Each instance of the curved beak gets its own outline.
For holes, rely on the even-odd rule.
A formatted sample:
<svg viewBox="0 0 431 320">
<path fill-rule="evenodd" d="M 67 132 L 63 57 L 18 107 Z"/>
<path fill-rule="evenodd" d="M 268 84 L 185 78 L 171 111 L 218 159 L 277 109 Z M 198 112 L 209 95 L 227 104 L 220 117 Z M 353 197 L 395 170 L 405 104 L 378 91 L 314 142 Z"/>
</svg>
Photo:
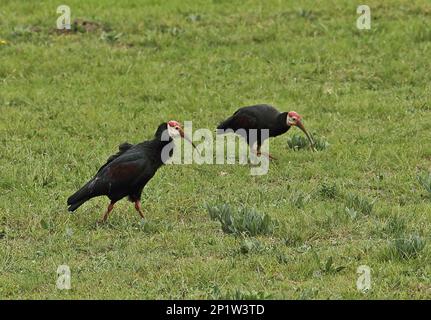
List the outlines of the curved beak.
<svg viewBox="0 0 431 320">
<path fill-rule="evenodd" d="M 195 145 L 189 137 L 185 135 L 185 134 L 182 128 L 180 127 L 179 129 L 180 135 L 183 139 L 188 141 L 195 149 L 197 149 Z"/>
<path fill-rule="evenodd" d="M 308 139 L 310 143 L 310 148 L 311 146 L 312 151 L 317 151 L 317 149 L 315 147 L 313 139 L 311 137 L 305 128 L 301 121 L 298 120 L 296 123 L 297 128 L 298 127 L 304 132 Z"/>
</svg>

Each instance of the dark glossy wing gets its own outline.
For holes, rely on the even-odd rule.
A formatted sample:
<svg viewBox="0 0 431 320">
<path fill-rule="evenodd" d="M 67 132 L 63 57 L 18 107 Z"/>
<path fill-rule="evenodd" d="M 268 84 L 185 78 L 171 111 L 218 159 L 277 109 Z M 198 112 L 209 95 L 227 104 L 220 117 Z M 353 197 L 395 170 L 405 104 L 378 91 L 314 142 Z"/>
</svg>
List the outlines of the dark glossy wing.
<svg viewBox="0 0 431 320">
<path fill-rule="evenodd" d="M 149 159 L 141 149 L 132 147 L 102 167 L 93 179 L 89 183 L 88 187 L 93 195 L 108 195 L 119 199 L 127 195 L 135 189 L 141 189 L 154 174 L 157 170 Z"/>
<path fill-rule="evenodd" d="M 132 147 L 129 145 L 123 144 L 120 150 L 121 154 L 113 155 L 104 166 L 100 168 L 96 175 L 81 188 L 68 198 L 67 203 L 69 207 L 68 210 L 72 212 L 89 199 L 93 197 L 104 195 L 112 196 L 118 200 L 127 195 L 133 182 L 143 176 L 143 169 L 145 169 L 146 163 L 142 156 L 139 152 L 134 152 Z M 144 178 L 144 185 L 146 182 Z"/>
<path fill-rule="evenodd" d="M 124 154 L 127 150 L 131 149 L 134 145 L 127 142 L 125 142 L 119 145 L 119 150 L 116 154 L 112 155 L 108 158 L 106 163 L 98 170 L 98 173 L 110 163 L 114 160 L 118 158 L 120 156 Z"/>
<path fill-rule="evenodd" d="M 251 106 L 243 107 L 239 109 L 230 117 L 218 125 L 218 129 L 230 129 L 237 130 L 241 128 L 246 129 L 265 129 L 270 128 L 277 123 L 277 118 L 281 114 L 277 109 L 272 106 L 264 104 L 260 104 Z"/>
<path fill-rule="evenodd" d="M 257 120 L 258 120 L 255 115 L 256 114 L 246 112 L 245 111 L 240 109 L 241 110 L 236 111 L 233 115 L 218 125 L 217 129 L 222 129 L 224 130 L 231 129 L 235 131 L 241 128 L 248 129 L 258 128 L 257 127 Z"/>
</svg>

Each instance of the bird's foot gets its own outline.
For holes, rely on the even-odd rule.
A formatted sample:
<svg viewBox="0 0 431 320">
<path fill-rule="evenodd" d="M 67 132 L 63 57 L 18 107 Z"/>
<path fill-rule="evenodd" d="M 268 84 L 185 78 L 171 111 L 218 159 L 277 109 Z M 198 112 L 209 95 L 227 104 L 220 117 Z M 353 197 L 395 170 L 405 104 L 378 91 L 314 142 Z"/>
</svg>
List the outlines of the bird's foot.
<svg viewBox="0 0 431 320">
<path fill-rule="evenodd" d="M 96 221 L 96 226 L 98 226 L 105 225 L 107 220 L 102 218 Z"/>
<path fill-rule="evenodd" d="M 112 202 L 109 205 L 107 210 L 101 219 L 95 224 L 100 225 L 101 225 L 105 224 L 109 216 L 109 215 L 113 209 L 114 207 L 115 202 L 110 201 Z"/>
<path fill-rule="evenodd" d="M 136 200 L 135 203 L 135 208 L 138 213 L 143 221 L 145 218 L 144 213 L 143 213 L 140 200 Z"/>
<path fill-rule="evenodd" d="M 271 154 L 262 152 L 257 152 L 257 155 L 260 156 L 262 155 L 266 157 L 270 160 L 277 160 L 277 158 L 273 157 Z"/>
</svg>

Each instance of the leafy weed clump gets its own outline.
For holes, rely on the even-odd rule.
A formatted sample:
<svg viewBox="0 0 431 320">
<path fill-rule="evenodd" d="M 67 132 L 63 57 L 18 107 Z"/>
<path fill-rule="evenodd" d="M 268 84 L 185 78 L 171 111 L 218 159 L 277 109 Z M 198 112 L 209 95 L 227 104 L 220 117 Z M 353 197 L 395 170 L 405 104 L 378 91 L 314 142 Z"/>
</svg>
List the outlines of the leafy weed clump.
<svg viewBox="0 0 431 320">
<path fill-rule="evenodd" d="M 257 253 L 265 251 L 266 248 L 265 247 L 260 241 L 254 238 L 244 238 L 241 243 L 240 250 L 240 251 L 242 254 Z"/>
<path fill-rule="evenodd" d="M 304 137 L 300 135 L 295 134 L 288 138 L 287 143 L 289 148 L 294 150 L 298 150 L 303 149 L 309 146 L 309 144 L 308 140 Z"/>
<path fill-rule="evenodd" d="M 386 223 L 383 229 L 384 232 L 390 236 L 395 237 L 400 237 L 400 235 L 404 234 L 407 228 L 406 219 L 399 215 L 395 215 L 395 216 L 390 217 Z"/>
<path fill-rule="evenodd" d="M 345 269 L 345 266 L 336 266 L 334 265 L 334 261 L 332 256 L 329 257 L 325 260 L 321 260 L 317 253 L 313 251 L 313 255 L 315 260 L 318 265 L 319 269 L 314 273 L 317 275 L 335 274 Z"/>
<path fill-rule="evenodd" d="M 207 210 L 212 220 L 220 221 L 223 232 L 231 234 L 245 234 L 251 236 L 272 234 L 274 227 L 274 223 L 269 215 L 260 213 L 253 209 L 246 208 L 244 207 L 236 211 L 232 210 L 228 204 L 222 204 L 213 206 L 207 205 Z"/>
<path fill-rule="evenodd" d="M 299 209 L 303 208 L 308 201 L 309 203 L 310 198 L 311 197 L 307 194 L 301 191 L 295 191 L 290 195 L 289 200 L 292 205 L 293 206 Z"/>
<path fill-rule="evenodd" d="M 308 139 L 302 135 L 295 134 L 288 138 L 287 143 L 289 148 L 295 150 L 299 150 L 307 148 L 310 148 L 310 143 Z M 312 138 L 314 142 L 314 146 L 316 150 L 321 151 L 326 150 L 329 146 L 329 144 L 324 138 L 320 137 L 314 137 L 312 134 Z"/>
<path fill-rule="evenodd" d="M 366 198 L 353 194 L 349 194 L 347 197 L 345 206 L 346 208 L 346 213 L 353 219 L 357 217 L 359 213 L 365 215 L 369 215 L 373 212 L 374 201 L 372 201 Z"/>
<path fill-rule="evenodd" d="M 246 290 L 237 288 L 238 289 L 230 290 L 223 292 L 216 284 L 212 289 L 209 298 L 219 300 L 262 300 L 269 299 L 273 296 L 271 294 L 265 291 Z"/>
<path fill-rule="evenodd" d="M 337 197 L 338 193 L 338 188 L 336 184 L 334 183 L 323 182 L 320 187 L 319 190 L 319 195 L 323 198 L 331 199 L 335 199 Z"/>
<path fill-rule="evenodd" d="M 387 252 L 388 257 L 392 259 L 408 260 L 409 259 L 416 258 L 419 254 L 425 247 L 426 243 L 425 239 L 417 235 L 411 235 L 408 237 L 392 240 L 389 244 Z"/>
</svg>

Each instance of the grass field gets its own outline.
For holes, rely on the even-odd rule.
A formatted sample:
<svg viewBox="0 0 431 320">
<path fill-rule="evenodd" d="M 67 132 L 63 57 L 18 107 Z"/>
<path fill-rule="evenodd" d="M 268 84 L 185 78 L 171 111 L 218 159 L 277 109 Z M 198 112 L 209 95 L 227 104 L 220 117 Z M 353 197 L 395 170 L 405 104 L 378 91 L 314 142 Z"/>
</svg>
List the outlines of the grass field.
<svg viewBox="0 0 431 320">
<path fill-rule="evenodd" d="M 84 299 L 221 298 L 328 299 L 431 298 L 431 113 L 431 3 L 427 1 L 319 1 L 202 1 L 181 0 L 153 1 L 63 1 L 71 8 L 72 20 L 79 19 L 74 33 L 62 34 L 55 31 L 59 1 L 27 1 L 1 0 L 0 19 L 0 298 Z M 166 120 L 193 121 L 194 128 L 211 128 L 241 106 L 263 102 L 303 114 L 306 127 L 331 145 L 316 153 L 288 148 L 287 139 L 300 131 L 294 129 L 270 142 L 270 150 L 279 160 L 271 163 L 268 175 L 250 177 L 248 165 L 202 165 L 164 166 L 144 189 L 143 203 L 148 220 L 143 225 L 129 202 L 119 202 L 107 225 L 95 225 L 109 202 L 106 198 L 93 199 L 72 215 L 67 212 L 66 199 L 95 173 L 124 140 L 134 143 L 150 138 L 159 124 Z M 269 216 L 274 225 L 270 232 L 253 234 L 223 232 L 220 223 L 211 219 L 206 207 L 226 204 L 236 211 L 244 207 Z M 362 3 L 371 6 L 371 30 L 356 29 L 356 7 Z M 356 290 L 357 268 L 363 264 L 371 269 L 371 290 L 365 293 Z M 56 289 L 58 265 L 70 266 L 72 290 Z"/>
</svg>

